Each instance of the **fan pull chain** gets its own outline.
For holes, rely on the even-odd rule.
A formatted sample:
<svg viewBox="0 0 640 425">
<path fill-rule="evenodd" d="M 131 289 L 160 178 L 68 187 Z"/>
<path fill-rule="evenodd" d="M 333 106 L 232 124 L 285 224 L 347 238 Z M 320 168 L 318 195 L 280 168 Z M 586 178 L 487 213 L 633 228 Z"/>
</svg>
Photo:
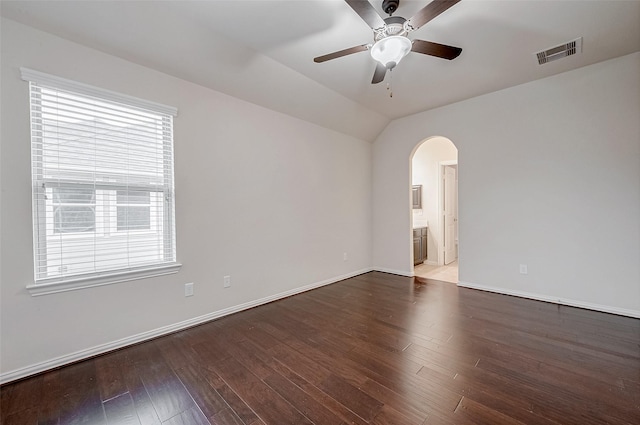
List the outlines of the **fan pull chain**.
<svg viewBox="0 0 640 425">
<path fill-rule="evenodd" d="M 393 73 L 391 69 L 389 72 L 390 78 L 390 80 L 387 84 L 387 90 L 391 99 L 393 96 L 393 90 L 392 86 L 393 80 Z"/>
</svg>

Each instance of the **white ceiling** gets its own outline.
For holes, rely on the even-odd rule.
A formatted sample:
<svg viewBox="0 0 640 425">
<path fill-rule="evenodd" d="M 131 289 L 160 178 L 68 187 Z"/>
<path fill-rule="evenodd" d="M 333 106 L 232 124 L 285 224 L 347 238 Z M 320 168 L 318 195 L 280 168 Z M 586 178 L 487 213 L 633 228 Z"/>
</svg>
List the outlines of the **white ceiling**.
<svg viewBox="0 0 640 425">
<path fill-rule="evenodd" d="M 372 41 L 372 31 L 343 0 L 124 1 L 2 1 L 2 16 L 88 46 L 293 116 L 367 140 L 373 140 L 390 120 L 634 52 L 640 51 L 640 0 L 501 0 L 463 0 L 409 36 L 413 39 L 422 39 L 462 47 L 462 54 L 452 62 L 411 52 L 393 71 L 393 98 L 388 97 L 389 73 L 383 84 L 370 84 L 375 64 L 367 51 L 319 64 L 313 62 L 314 57 Z M 540 66 L 535 59 L 535 52 L 578 38 L 583 37 L 583 53 Z M 430 0 L 402 0 L 396 15 L 409 18 Z M 381 0 L 370 0 L 383 17 Z"/>
</svg>

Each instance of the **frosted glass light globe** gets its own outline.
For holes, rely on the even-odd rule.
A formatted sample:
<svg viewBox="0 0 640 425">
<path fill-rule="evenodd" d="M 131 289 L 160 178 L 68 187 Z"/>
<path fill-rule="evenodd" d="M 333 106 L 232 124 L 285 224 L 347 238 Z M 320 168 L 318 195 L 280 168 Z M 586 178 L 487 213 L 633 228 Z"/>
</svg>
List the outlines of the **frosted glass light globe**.
<svg viewBox="0 0 640 425">
<path fill-rule="evenodd" d="M 411 51 L 412 43 L 406 36 L 389 36 L 378 41 L 373 45 L 370 51 L 371 57 L 383 65 L 388 69 L 392 69 Z"/>
</svg>

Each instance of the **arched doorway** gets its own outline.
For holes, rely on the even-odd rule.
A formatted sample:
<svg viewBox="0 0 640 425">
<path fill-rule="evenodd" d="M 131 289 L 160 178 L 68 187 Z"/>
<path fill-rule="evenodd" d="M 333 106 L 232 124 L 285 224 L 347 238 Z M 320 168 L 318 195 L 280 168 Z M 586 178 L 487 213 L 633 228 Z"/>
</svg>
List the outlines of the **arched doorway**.
<svg viewBox="0 0 640 425">
<path fill-rule="evenodd" d="M 412 202 L 411 209 L 413 245 L 414 274 L 417 276 L 458 283 L 458 215 L 457 200 L 458 152 L 452 141 L 444 137 L 434 136 L 421 141 L 412 152 L 411 159 Z"/>
</svg>

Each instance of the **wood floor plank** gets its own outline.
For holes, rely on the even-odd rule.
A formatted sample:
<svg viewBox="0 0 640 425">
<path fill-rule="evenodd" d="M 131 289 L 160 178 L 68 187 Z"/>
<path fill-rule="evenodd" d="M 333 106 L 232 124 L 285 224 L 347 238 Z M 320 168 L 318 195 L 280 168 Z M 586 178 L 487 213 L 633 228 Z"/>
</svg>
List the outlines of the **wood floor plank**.
<svg viewBox="0 0 640 425">
<path fill-rule="evenodd" d="M 411 425 L 423 425 L 425 418 L 410 417 L 405 414 L 398 411 L 386 405 L 385 404 L 370 422 L 371 424 L 376 425 L 394 425 L 398 424 Z"/>
<path fill-rule="evenodd" d="M 12 413 L 8 411 L 16 408 L 16 404 L 14 400 L 12 400 L 13 393 L 17 387 L 18 383 L 12 385 L 7 385 L 0 387 L 0 423 L 4 423 L 8 415 Z"/>
<path fill-rule="evenodd" d="M 153 342 L 145 345 L 146 349 L 147 362 L 136 364 L 136 370 L 147 392 L 160 421 L 162 422 L 179 414 L 190 408 L 194 407 L 195 403 L 186 389 L 175 373 L 165 361 L 158 349 Z"/>
<path fill-rule="evenodd" d="M 140 425 L 140 421 L 137 414 L 134 401 L 130 393 L 126 392 L 115 397 L 109 399 L 103 403 L 106 417 L 107 419 L 107 424 L 112 425 Z"/>
<path fill-rule="evenodd" d="M 243 425 L 245 424 L 235 412 L 231 408 L 227 408 L 218 412 L 209 418 L 210 423 L 213 425 Z"/>
<path fill-rule="evenodd" d="M 212 387 L 210 383 L 203 378 L 202 370 L 197 367 L 190 364 L 185 364 L 180 368 L 175 371 L 177 375 L 191 396 L 207 418 L 211 417 L 222 411 L 227 410 L 229 406 L 222 396 Z"/>
<path fill-rule="evenodd" d="M 503 376 L 486 370 L 480 367 L 463 369 L 456 379 L 467 383 L 468 390 L 463 391 L 468 400 L 474 398 L 469 391 L 478 394 L 478 390 L 490 391 L 503 401 L 507 401 L 503 407 L 512 411 L 512 416 L 521 416 L 513 412 L 533 411 L 538 416 L 544 417 L 560 423 L 564 423 L 568 415 L 581 424 L 609 423 L 605 413 L 592 411 L 592 406 L 587 400 L 559 390 L 551 386 L 545 387 L 544 385 L 532 386 L 519 380 L 515 380 L 508 376 Z M 499 404 L 492 404 L 492 410 L 500 411 L 504 408 Z M 573 409 L 567 408 L 574 405 Z"/>
<path fill-rule="evenodd" d="M 538 413 L 533 400 L 518 392 L 517 388 L 510 387 L 508 382 L 501 381 L 492 375 L 482 375 L 482 380 L 480 383 L 478 377 L 470 379 L 463 374 L 456 375 L 455 381 L 462 386 L 460 393 L 467 399 L 472 400 L 489 408 L 526 424 L 547 425 L 558 424 L 554 419 L 558 418 L 552 414 L 545 416 Z"/>
<path fill-rule="evenodd" d="M 363 384 L 362 389 L 377 399 L 384 403 L 380 416 L 376 415 L 374 419 L 380 422 L 385 418 L 394 417 L 396 412 L 402 412 L 403 422 L 414 422 L 422 424 L 427 418 L 429 413 L 434 410 L 425 399 L 410 392 L 399 393 L 390 389 L 378 382 L 369 379 Z"/>
<path fill-rule="evenodd" d="M 275 372 L 265 378 L 264 382 L 268 385 L 282 397 L 315 424 L 334 425 L 341 425 L 342 419 L 329 410 L 321 403 L 306 393 L 292 382 L 278 373 Z"/>
<path fill-rule="evenodd" d="M 276 425 L 289 424 L 322 425 L 456 425 L 479 424 L 576 425 L 637 425 L 640 419 L 640 320 L 463 288 L 441 281 L 371 272 L 162 337 L 0 387 L 0 420 L 1 424 L 65 425 L 73 424 L 194 425 Z"/>
<path fill-rule="evenodd" d="M 197 406 L 194 406 L 178 414 L 163 422 L 163 425 L 210 425 L 210 423 L 203 413 L 199 410 Z"/>
<path fill-rule="evenodd" d="M 147 391 L 143 383 L 138 376 L 132 376 L 127 379 L 127 386 L 134 403 L 139 420 L 142 425 L 156 425 L 160 424 L 160 420 Z"/>
<path fill-rule="evenodd" d="M 604 402 L 615 407 L 613 414 L 619 415 L 623 418 L 634 410 L 632 398 L 618 387 L 604 384 L 596 380 L 585 380 L 582 375 L 566 372 L 562 369 L 554 367 L 547 369 L 546 365 L 540 363 L 536 369 L 526 367 L 516 368 L 510 365 L 505 367 L 504 363 L 490 359 L 479 362 L 478 367 L 504 377 L 510 380 L 519 382 L 546 392 L 558 395 L 564 394 L 566 398 L 573 397 L 594 403 Z M 589 385 L 587 392 L 582 385 Z"/>
<path fill-rule="evenodd" d="M 9 425 L 34 425 L 38 424 L 38 408 L 32 408 L 24 409 L 14 413 L 8 415 L 3 419 L 2 424 Z"/>
<path fill-rule="evenodd" d="M 204 370 L 203 373 L 205 378 L 210 384 L 223 398 L 235 415 L 245 424 L 250 424 L 257 423 L 260 421 L 257 415 L 233 389 L 216 373 L 211 370 Z M 227 417 L 230 415 L 224 414 L 220 417 Z"/>
<path fill-rule="evenodd" d="M 9 387 L 3 386 L 0 390 L 1 395 L 0 416 L 3 421 L 8 420 L 9 416 L 13 416 L 13 421 L 17 420 L 21 412 L 34 409 L 37 413 L 43 390 L 43 376 L 37 376 L 31 379 L 19 381 Z"/>
<path fill-rule="evenodd" d="M 94 360 L 92 359 L 87 361 L 73 364 L 64 368 L 59 371 L 58 378 L 61 382 L 64 388 L 62 398 L 57 400 L 60 405 L 59 422 L 63 424 L 75 425 L 76 424 L 90 424 L 101 425 L 106 423 L 106 419 L 98 387 Z M 56 396 L 60 396 L 59 392 Z"/>
<path fill-rule="evenodd" d="M 362 425 L 367 423 L 347 407 L 348 403 L 343 400 L 338 401 L 298 374 L 290 369 L 285 365 L 276 360 L 272 367 L 279 373 L 293 383 L 311 397 L 317 401 L 343 420 L 344 424 Z"/>
<path fill-rule="evenodd" d="M 309 420 L 272 389 L 233 358 L 228 358 L 214 367 L 220 376 L 247 404 L 252 406 L 252 410 L 256 412 L 257 416 L 267 423 L 271 423 L 309 425 L 313 424 Z"/>
<path fill-rule="evenodd" d="M 318 385 L 324 392 L 339 400 L 345 400 L 345 406 L 355 413 L 365 421 L 370 422 L 381 410 L 384 404 L 367 394 L 338 376 L 331 374 Z"/>
<path fill-rule="evenodd" d="M 102 401 L 103 400 L 108 400 L 128 392 L 125 380 L 122 374 L 123 370 L 123 360 L 121 352 L 115 352 L 108 356 L 100 356 L 95 359 L 96 364 L 97 380 Z"/>
<path fill-rule="evenodd" d="M 160 420 L 149 395 L 139 374 L 138 368 L 144 365 L 147 361 L 152 360 L 147 358 L 147 344 L 140 344 L 121 350 L 122 366 L 122 373 L 128 390 L 134 402 L 141 425 L 160 425 Z"/>
<path fill-rule="evenodd" d="M 467 418 L 479 425 L 493 425 L 497 424 L 512 425 L 526 425 L 521 422 L 509 416 L 500 413 L 486 406 L 464 397 L 463 398 L 454 412 L 456 414 Z"/>
</svg>

